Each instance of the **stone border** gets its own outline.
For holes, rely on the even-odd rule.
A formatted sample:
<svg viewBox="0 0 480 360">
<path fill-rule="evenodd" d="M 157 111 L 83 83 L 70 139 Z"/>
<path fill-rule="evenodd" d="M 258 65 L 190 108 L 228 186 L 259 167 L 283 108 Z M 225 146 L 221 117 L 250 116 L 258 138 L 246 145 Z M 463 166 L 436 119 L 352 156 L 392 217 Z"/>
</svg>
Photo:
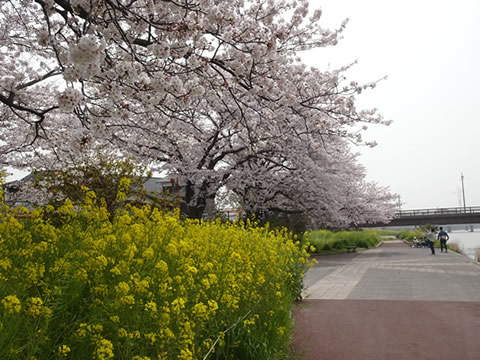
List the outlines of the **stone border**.
<svg viewBox="0 0 480 360">
<path fill-rule="evenodd" d="M 462 253 L 458 253 L 458 252 L 452 250 L 449 252 L 451 252 L 466 259 L 471 263 L 475 265 L 480 266 L 480 263 L 477 257 L 477 262 L 474 258 L 473 260 L 466 255 Z"/>
</svg>

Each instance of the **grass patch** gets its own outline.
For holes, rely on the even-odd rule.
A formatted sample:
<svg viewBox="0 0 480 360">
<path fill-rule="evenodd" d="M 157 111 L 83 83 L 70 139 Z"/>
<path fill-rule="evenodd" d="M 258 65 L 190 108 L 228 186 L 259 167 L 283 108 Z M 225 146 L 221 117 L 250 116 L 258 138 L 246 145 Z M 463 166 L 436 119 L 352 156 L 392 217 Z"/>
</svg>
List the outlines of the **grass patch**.
<svg viewBox="0 0 480 360">
<path fill-rule="evenodd" d="M 457 243 L 447 243 L 447 248 L 450 250 L 460 254 L 464 254 L 462 250 L 459 247 Z"/>
<path fill-rule="evenodd" d="M 310 250 L 313 253 L 329 253 L 344 252 L 348 246 L 356 246 L 360 249 L 368 249 L 376 246 L 381 242 L 381 237 L 376 230 L 347 231 L 342 231 L 334 232 L 326 230 L 318 230 L 310 232 L 304 234 L 303 243 L 311 245 Z"/>
<path fill-rule="evenodd" d="M 382 229 L 378 229 L 380 230 L 375 230 L 379 235 L 380 236 L 393 236 L 397 237 L 397 234 L 400 232 L 397 230 L 392 230 Z"/>
</svg>

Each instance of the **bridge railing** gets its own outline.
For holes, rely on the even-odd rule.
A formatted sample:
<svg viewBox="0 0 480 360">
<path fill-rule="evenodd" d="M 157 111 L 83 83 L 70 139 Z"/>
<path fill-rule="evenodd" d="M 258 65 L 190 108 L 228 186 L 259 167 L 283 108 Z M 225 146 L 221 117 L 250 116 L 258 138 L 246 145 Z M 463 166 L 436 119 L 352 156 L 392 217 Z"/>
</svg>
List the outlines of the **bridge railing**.
<svg viewBox="0 0 480 360">
<path fill-rule="evenodd" d="M 475 206 L 473 207 L 465 207 L 443 208 L 426 209 L 406 210 L 402 210 L 395 213 L 395 217 L 398 218 L 410 217 L 425 216 L 451 215 L 472 214 L 480 214 L 480 206 Z"/>
</svg>

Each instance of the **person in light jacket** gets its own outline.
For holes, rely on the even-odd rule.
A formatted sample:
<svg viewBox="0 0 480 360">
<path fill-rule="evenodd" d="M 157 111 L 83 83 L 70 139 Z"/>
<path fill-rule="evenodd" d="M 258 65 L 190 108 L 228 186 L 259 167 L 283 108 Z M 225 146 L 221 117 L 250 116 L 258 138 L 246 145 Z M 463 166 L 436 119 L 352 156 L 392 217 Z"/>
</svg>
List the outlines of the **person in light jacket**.
<svg viewBox="0 0 480 360">
<path fill-rule="evenodd" d="M 434 255 L 435 255 L 434 243 L 436 239 L 434 229 L 432 228 L 427 234 L 427 239 L 429 243 L 431 250 L 431 254 Z"/>
</svg>

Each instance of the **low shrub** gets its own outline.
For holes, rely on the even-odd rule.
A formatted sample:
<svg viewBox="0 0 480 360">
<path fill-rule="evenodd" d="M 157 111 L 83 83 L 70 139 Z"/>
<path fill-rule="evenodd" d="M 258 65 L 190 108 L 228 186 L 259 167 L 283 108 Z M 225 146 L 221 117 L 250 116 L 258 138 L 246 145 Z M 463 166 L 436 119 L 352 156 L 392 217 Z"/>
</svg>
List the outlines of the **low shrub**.
<svg viewBox="0 0 480 360">
<path fill-rule="evenodd" d="M 104 206 L 97 205 L 94 193 L 88 191 L 85 205 L 76 210 L 69 201 L 56 210 L 52 207 L 39 208 L 30 213 L 25 209 L 10 210 L 4 205 L 0 221 L 0 359 L 126 359 L 131 360 L 164 359 L 279 359 L 286 356 L 292 326 L 290 316 L 292 305 L 302 288 L 302 277 L 308 266 L 308 254 L 287 231 L 272 231 L 267 227 L 257 227 L 249 222 L 233 224 L 217 222 L 181 221 L 177 214 L 168 215 L 147 206 L 141 208 L 127 207 L 111 218 Z M 17 220 L 20 213 L 29 220 Z"/>
<path fill-rule="evenodd" d="M 356 246 L 360 248 L 369 248 L 377 246 L 381 239 L 378 233 L 374 230 L 348 231 L 342 231 L 334 232 L 326 230 L 318 230 L 306 233 L 305 232 L 303 239 L 304 243 L 313 246 L 313 252 L 319 253 L 326 252 L 333 252 L 344 251 L 347 246 Z"/>
<path fill-rule="evenodd" d="M 412 242 L 415 236 L 418 239 L 423 239 L 425 236 L 425 234 L 422 230 L 418 229 L 417 229 L 412 231 L 410 230 L 403 230 L 399 232 L 398 231 L 397 237 L 401 239 L 405 240 L 409 242 Z"/>
</svg>

